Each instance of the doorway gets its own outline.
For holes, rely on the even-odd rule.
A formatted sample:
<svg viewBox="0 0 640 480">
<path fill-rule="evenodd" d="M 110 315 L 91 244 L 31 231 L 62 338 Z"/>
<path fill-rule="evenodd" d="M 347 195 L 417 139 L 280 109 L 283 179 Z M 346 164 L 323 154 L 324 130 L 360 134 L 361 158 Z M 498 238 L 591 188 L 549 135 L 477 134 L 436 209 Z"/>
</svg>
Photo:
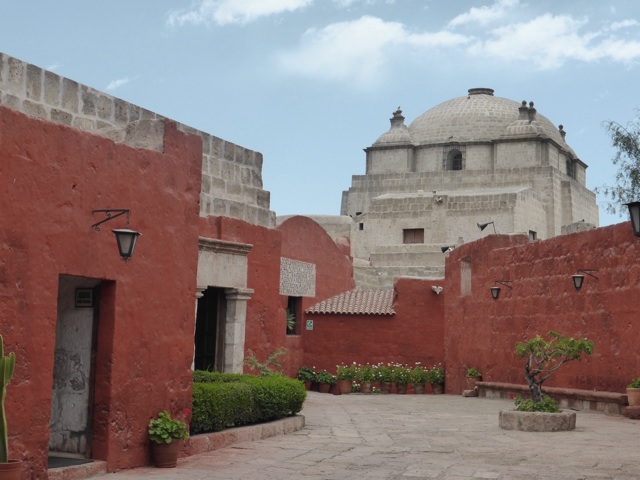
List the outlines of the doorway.
<svg viewBox="0 0 640 480">
<path fill-rule="evenodd" d="M 226 303 L 224 288 L 208 287 L 197 301 L 196 325 L 194 341 L 195 345 L 194 369 L 223 372 L 224 363 L 224 323 Z"/>
<path fill-rule="evenodd" d="M 57 315 L 55 344 L 49 448 L 50 454 L 87 459 L 92 457 L 92 436 L 95 359 L 97 348 L 97 327 L 99 315 L 98 307 L 101 281 L 94 279 L 61 275 L 58 284 Z"/>
</svg>

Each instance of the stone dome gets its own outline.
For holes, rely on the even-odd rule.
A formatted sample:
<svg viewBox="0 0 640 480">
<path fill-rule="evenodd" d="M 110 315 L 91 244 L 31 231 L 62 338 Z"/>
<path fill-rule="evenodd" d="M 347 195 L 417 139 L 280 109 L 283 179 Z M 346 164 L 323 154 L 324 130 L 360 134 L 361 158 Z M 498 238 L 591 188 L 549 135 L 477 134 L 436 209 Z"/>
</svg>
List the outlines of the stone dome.
<svg viewBox="0 0 640 480">
<path fill-rule="evenodd" d="M 459 142 L 490 141 L 515 135 L 546 135 L 561 145 L 566 145 L 563 137 L 558 129 L 550 120 L 536 112 L 531 102 L 531 119 L 523 120 L 522 104 L 512 100 L 494 96 L 491 88 L 476 88 L 468 90 L 468 95 L 451 99 L 440 104 L 422 114 L 411 123 L 408 128 L 413 145 L 420 145 Z M 527 121 L 532 124 L 530 128 L 522 128 Z"/>
<path fill-rule="evenodd" d="M 402 114 L 402 111 L 399 106 L 398 108 L 393 114 L 393 116 L 390 120 L 391 125 L 389 130 L 382 135 L 374 142 L 373 146 L 411 145 L 412 143 L 408 128 L 404 123 L 405 118 Z"/>
</svg>

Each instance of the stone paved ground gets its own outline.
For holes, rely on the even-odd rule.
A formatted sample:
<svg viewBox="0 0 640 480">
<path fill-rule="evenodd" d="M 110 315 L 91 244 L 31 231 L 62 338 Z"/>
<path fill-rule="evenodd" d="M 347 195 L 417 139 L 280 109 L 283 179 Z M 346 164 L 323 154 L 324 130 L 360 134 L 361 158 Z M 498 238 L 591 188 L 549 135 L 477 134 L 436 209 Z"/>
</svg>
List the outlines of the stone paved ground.
<svg viewBox="0 0 640 480">
<path fill-rule="evenodd" d="M 512 408 L 512 401 L 444 395 L 332 395 L 310 392 L 303 412 L 307 427 L 290 435 L 239 444 L 213 452 L 180 460 L 177 469 L 143 468 L 102 476 L 101 480 L 160 479 L 169 480 L 232 479 L 404 479 L 467 480 L 471 479 L 560 480 L 640 480 L 640 421 L 590 412 L 578 412 L 576 431 L 570 432 L 536 433 L 501 430 L 498 426 L 498 411 Z"/>
</svg>

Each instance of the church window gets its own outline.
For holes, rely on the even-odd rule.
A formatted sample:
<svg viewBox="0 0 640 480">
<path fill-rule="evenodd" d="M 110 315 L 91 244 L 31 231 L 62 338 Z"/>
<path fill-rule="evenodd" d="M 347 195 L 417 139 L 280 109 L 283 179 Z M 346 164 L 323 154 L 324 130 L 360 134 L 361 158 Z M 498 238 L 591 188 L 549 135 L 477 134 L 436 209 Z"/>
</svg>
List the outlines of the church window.
<svg viewBox="0 0 640 480">
<path fill-rule="evenodd" d="M 420 244 L 424 243 L 424 229 L 403 229 L 403 244 Z"/>
<path fill-rule="evenodd" d="M 359 229 L 360 231 L 364 230 L 364 223 L 359 223 Z"/>
<path fill-rule="evenodd" d="M 443 170 L 451 171 L 455 171 L 464 170 L 465 166 L 465 158 L 466 150 L 464 146 L 460 145 L 450 145 L 444 147 L 443 154 Z"/>
<path fill-rule="evenodd" d="M 566 160 L 566 167 L 567 175 L 571 178 L 575 178 L 575 174 L 574 165 L 572 159 L 571 160 L 570 158 Z"/>
</svg>

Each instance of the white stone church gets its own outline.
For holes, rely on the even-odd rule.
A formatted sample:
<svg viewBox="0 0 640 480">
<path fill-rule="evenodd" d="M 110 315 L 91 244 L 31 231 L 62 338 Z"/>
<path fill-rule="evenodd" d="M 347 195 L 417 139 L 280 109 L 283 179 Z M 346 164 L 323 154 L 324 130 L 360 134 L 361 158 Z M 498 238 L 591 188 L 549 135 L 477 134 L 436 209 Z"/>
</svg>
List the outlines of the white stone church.
<svg viewBox="0 0 640 480">
<path fill-rule="evenodd" d="M 394 276 L 406 275 L 431 278 L 443 276 L 444 247 L 454 247 L 492 233 L 504 234 L 525 233 L 533 241 L 598 226 L 598 210 L 594 193 L 586 188 L 586 165 L 565 141 L 565 131 L 538 112 L 532 102 L 519 102 L 495 96 L 491 88 L 473 88 L 466 95 L 446 101 L 425 112 L 407 126 L 400 107 L 392 115 L 390 129 L 366 149 L 366 175 L 353 175 L 351 188 L 343 193 L 341 217 L 313 216 L 334 238 L 345 237 L 349 240 L 359 289 L 391 288 Z M 478 225 L 487 224 L 483 231 Z"/>
</svg>

